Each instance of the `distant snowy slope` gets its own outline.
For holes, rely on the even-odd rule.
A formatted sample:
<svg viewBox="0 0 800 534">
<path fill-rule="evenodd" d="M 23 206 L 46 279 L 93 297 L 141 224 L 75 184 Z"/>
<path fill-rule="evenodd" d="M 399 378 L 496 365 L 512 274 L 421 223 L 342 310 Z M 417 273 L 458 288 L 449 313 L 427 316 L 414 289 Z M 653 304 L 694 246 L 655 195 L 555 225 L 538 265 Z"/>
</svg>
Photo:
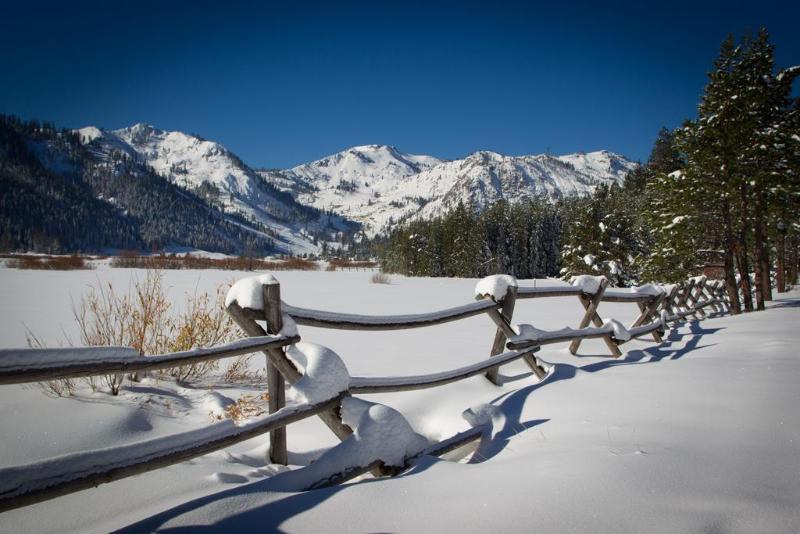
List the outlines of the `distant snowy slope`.
<svg viewBox="0 0 800 534">
<path fill-rule="evenodd" d="M 456 206 L 459 202 L 470 203 L 481 209 L 500 199 L 513 201 L 542 196 L 553 199 L 568 195 L 589 193 L 599 183 L 620 183 L 637 164 L 619 155 L 606 151 L 565 155 L 507 156 L 488 151 L 478 151 L 461 160 L 445 161 L 429 156 L 410 155 L 385 145 L 366 145 L 352 148 L 320 160 L 283 171 L 261 171 L 262 176 L 280 188 L 295 193 L 300 202 L 334 212 L 362 223 L 370 235 L 389 228 L 393 222 L 409 218 L 438 215 Z"/>
<path fill-rule="evenodd" d="M 200 193 L 225 212 L 238 213 L 257 224 L 264 225 L 282 244 L 287 253 L 313 252 L 317 250 L 315 235 L 345 229 L 345 222 L 336 217 L 331 218 L 298 203 L 293 198 L 266 181 L 255 171 L 242 162 L 237 156 L 220 144 L 178 131 L 165 131 L 146 124 L 137 124 L 131 127 L 110 131 L 104 131 L 94 127 L 86 127 L 77 131 L 86 147 L 98 157 L 108 156 L 112 151 L 119 151 L 145 163 L 161 176 L 178 186 Z"/>
</svg>

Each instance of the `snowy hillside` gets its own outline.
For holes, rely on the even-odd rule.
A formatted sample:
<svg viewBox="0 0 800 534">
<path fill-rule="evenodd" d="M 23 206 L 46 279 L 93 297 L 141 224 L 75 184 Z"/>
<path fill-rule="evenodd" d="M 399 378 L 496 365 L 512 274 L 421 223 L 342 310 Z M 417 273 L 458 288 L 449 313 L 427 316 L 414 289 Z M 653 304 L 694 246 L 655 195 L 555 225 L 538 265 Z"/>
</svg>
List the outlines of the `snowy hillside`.
<svg viewBox="0 0 800 534">
<path fill-rule="evenodd" d="M 220 144 L 180 132 L 160 130 L 145 124 L 111 131 L 90 127 L 77 130 L 85 144 L 99 156 L 116 150 L 144 161 L 159 174 L 177 185 L 209 196 L 226 211 L 238 212 L 271 228 L 295 252 L 315 251 L 314 236 L 324 238 L 325 231 L 345 230 L 347 220 L 361 223 L 367 235 L 375 235 L 399 221 L 442 214 L 462 202 L 481 209 L 502 198 L 512 202 L 535 197 L 558 198 L 569 195 L 589 193 L 599 183 L 620 183 L 637 164 L 614 153 L 603 151 L 565 155 L 507 156 L 488 151 L 478 151 L 460 160 L 444 161 L 432 156 L 407 154 L 387 145 L 357 146 L 316 161 L 285 170 L 254 170 Z M 336 214 L 332 219 L 324 213 Z"/>
<path fill-rule="evenodd" d="M 456 206 L 459 202 L 472 203 L 480 209 L 500 199 L 512 201 L 542 196 L 554 199 L 568 195 L 589 193 L 598 183 L 620 183 L 637 164 L 619 155 L 606 151 L 565 155 L 505 156 L 494 152 L 480 151 L 460 160 L 442 161 L 430 156 L 409 155 L 385 145 L 368 145 L 353 148 L 314 162 L 283 171 L 262 171 L 263 176 L 278 187 L 294 193 L 300 202 L 325 210 L 330 210 L 362 223 L 368 234 L 374 234 L 403 219 L 438 215 Z"/>
<path fill-rule="evenodd" d="M 181 187 L 200 193 L 225 212 L 240 213 L 250 220 L 264 225 L 282 241 L 286 249 L 295 253 L 317 251 L 311 235 L 326 230 L 335 231 L 345 229 L 345 223 L 337 218 L 332 219 L 295 202 L 291 195 L 287 195 L 262 179 L 260 175 L 248 167 L 234 154 L 220 144 L 181 132 L 160 130 L 145 124 L 137 124 L 132 127 L 109 131 L 88 127 L 77 130 L 84 144 L 98 157 L 103 157 L 112 151 L 119 151 L 147 164 L 161 176 Z"/>
</svg>

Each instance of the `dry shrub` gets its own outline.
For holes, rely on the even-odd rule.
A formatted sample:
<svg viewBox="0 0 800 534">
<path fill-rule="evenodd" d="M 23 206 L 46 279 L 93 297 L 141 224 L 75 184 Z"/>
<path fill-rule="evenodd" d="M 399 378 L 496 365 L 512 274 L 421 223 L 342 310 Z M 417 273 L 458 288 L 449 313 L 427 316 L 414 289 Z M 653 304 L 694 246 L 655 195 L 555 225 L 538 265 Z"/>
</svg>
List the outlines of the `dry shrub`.
<svg viewBox="0 0 800 534">
<path fill-rule="evenodd" d="M 226 382 L 242 382 L 255 377 L 258 373 L 252 373 L 249 368 L 250 362 L 253 354 L 245 354 L 237 357 L 230 363 L 228 365 L 224 372 L 223 379 Z"/>
<path fill-rule="evenodd" d="M 197 347 L 207 347 L 234 340 L 236 331 L 234 324 L 224 307 L 224 293 L 222 287 L 218 287 L 215 300 L 210 299 L 206 293 L 200 296 L 194 295 L 187 300 L 187 310 L 173 320 L 168 320 L 165 328 L 169 341 L 166 352 L 176 352 L 191 349 Z M 201 378 L 218 368 L 218 360 L 211 360 L 204 362 L 172 368 L 166 371 L 178 382 L 185 382 Z"/>
<path fill-rule="evenodd" d="M 291 258 L 273 261 L 263 260 L 250 257 L 235 257 L 218 259 L 186 255 L 188 256 L 164 255 L 142 256 L 125 253 L 113 258 L 109 264 L 113 267 L 124 268 L 167 269 L 171 270 L 182 269 L 213 269 L 246 271 L 259 270 L 279 271 L 290 270 L 304 270 L 309 271 L 318 270 L 319 266 L 315 261 L 298 258 Z"/>
<path fill-rule="evenodd" d="M 269 396 L 266 392 L 258 395 L 244 394 L 234 403 L 225 408 L 225 412 L 227 417 L 237 422 L 247 419 L 263 415 L 268 412 L 268 404 Z"/>
<path fill-rule="evenodd" d="M 144 280 L 135 280 L 127 294 L 119 294 L 110 283 L 94 288 L 90 288 L 89 292 L 73 310 L 74 317 L 79 327 L 82 344 L 90 346 L 125 346 L 133 348 L 141 354 L 159 354 L 167 346 L 168 334 L 165 329 L 169 322 L 168 313 L 170 306 L 162 286 L 162 273 L 155 271 L 148 271 Z M 101 377 L 113 396 L 117 395 L 123 380 L 123 374 L 112 374 Z M 133 375 L 135 381 L 139 376 Z"/>
<path fill-rule="evenodd" d="M 20 269 L 45 270 L 65 270 L 88 269 L 92 268 L 91 264 L 88 264 L 83 256 L 75 254 L 68 256 L 33 256 L 21 255 L 13 257 L 8 262 L 8 267 Z"/>
<path fill-rule="evenodd" d="M 159 271 L 148 271 L 143 279 L 134 279 L 127 293 L 120 293 L 109 283 L 91 289 L 72 310 L 79 327 L 81 346 L 121 346 L 132 347 L 142 355 L 150 355 L 187 350 L 200 346 L 210 346 L 235 340 L 237 331 L 234 324 L 224 309 L 224 287 L 219 287 L 214 297 L 204 294 L 187 295 L 185 311 L 175 314 L 172 310 L 163 285 L 163 274 Z M 165 369 L 159 372 L 160 376 L 170 376 L 178 382 L 187 382 L 201 379 L 218 368 L 218 360 Z M 75 381 L 61 380 L 41 384 L 46 393 L 57 396 L 70 396 L 75 390 Z M 248 354 L 238 357 L 225 373 L 225 377 L 248 378 Z M 101 381 L 114 396 L 118 394 L 124 378 L 122 373 L 101 376 Z M 33 334 L 28 333 L 29 346 L 44 346 Z M 97 388 L 96 379 L 92 377 L 85 380 L 94 392 Z M 129 377 L 135 381 L 139 377 L 134 374 Z"/>
<path fill-rule="evenodd" d="M 390 284 L 391 282 L 390 277 L 386 274 L 382 272 L 377 272 L 372 275 L 371 279 L 371 283 L 376 284 Z"/>
<path fill-rule="evenodd" d="M 346 269 L 354 269 L 358 270 L 363 269 L 371 269 L 378 266 L 378 262 L 372 261 L 357 261 L 338 258 L 329 259 L 329 270 Z"/>
<path fill-rule="evenodd" d="M 40 382 L 39 385 L 43 392 L 50 397 L 67 397 L 73 395 L 77 387 L 77 380 L 71 379 L 64 379 Z M 29 347 L 34 348 L 45 348 L 46 346 L 30 329 L 26 329 L 26 340 Z"/>
</svg>

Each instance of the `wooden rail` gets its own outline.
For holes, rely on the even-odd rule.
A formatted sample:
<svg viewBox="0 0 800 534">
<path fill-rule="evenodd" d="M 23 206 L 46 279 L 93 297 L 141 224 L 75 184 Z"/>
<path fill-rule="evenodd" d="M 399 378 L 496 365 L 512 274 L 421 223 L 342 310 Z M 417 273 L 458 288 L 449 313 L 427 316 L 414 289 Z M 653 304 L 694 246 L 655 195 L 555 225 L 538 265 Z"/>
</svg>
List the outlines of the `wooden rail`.
<svg viewBox="0 0 800 534">
<path fill-rule="evenodd" d="M 669 323 L 691 316 L 701 319 L 707 306 L 720 313 L 728 308 L 724 287 L 700 278 L 661 291 L 608 288 L 608 280 L 600 279 L 594 292 L 578 286 L 517 287 L 515 279 L 501 295 L 477 294 L 475 302 L 430 313 L 382 316 L 337 313 L 293 307 L 280 301 L 280 286 L 274 278 L 260 286 L 262 309 L 241 308 L 235 298 L 226 309 L 248 337 L 229 344 L 155 356 L 141 356 L 130 348 L 118 347 L 0 350 L 0 385 L 168 368 L 260 351 L 266 355 L 270 415 L 238 427 L 229 421 L 194 431 L 115 448 L 79 453 L 22 466 L 0 469 L 0 511 L 20 507 L 201 456 L 261 434 L 270 433 L 270 460 L 285 464 L 287 460 L 286 425 L 316 415 L 343 441 L 354 431 L 341 420 L 340 404 L 349 395 L 408 391 L 439 386 L 482 374 L 496 384 L 498 368 L 522 359 L 541 380 L 547 373 L 535 355 L 543 345 L 570 342 L 570 350 L 575 354 L 581 339 L 602 338 L 617 357 L 620 344 L 651 334 L 659 342 Z M 301 339 L 291 324 L 347 330 L 391 330 L 420 328 L 459 320 L 482 314 L 488 315 L 497 328 L 488 359 L 459 368 L 418 376 L 350 377 L 348 386 L 325 400 L 285 407 L 285 383 L 295 384 L 304 376 L 283 350 Z M 517 299 L 559 297 L 578 296 L 585 312 L 578 327 L 546 332 L 529 325 L 511 326 Z M 396 474 L 411 465 L 420 454 L 441 454 L 479 438 L 485 429 L 473 428 L 406 458 L 403 467 L 386 466 L 377 460 L 332 474 L 308 486 L 307 490 L 340 483 L 371 470 L 374 475 Z M 636 304 L 641 312 L 632 325 L 627 328 L 613 321 L 604 323 L 596 312 L 601 302 L 628 302 Z"/>
</svg>

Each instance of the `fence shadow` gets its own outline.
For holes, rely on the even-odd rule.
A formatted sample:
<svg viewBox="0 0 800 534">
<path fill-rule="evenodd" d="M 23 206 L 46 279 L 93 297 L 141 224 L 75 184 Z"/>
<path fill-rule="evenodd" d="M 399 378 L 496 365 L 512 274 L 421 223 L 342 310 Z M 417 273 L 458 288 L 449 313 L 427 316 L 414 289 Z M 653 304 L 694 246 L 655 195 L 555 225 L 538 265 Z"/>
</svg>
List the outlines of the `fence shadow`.
<svg viewBox="0 0 800 534">
<path fill-rule="evenodd" d="M 338 493 L 353 488 L 348 484 L 298 493 L 288 493 L 270 477 L 190 501 L 125 527 L 117 532 L 169 532 L 173 533 L 194 532 L 251 532 L 256 529 L 268 532 L 282 532 L 281 525 L 292 517 L 314 508 Z M 547 376 L 542 381 L 499 396 L 489 403 L 498 408 L 503 417 L 502 427 L 484 437 L 476 450 L 470 463 L 479 463 L 489 460 L 504 450 L 512 438 L 532 428 L 546 423 L 550 419 L 521 420 L 523 409 L 529 397 L 537 390 L 556 382 L 573 379 L 579 372 L 596 373 L 619 366 L 653 364 L 666 359 L 677 360 L 696 350 L 713 344 L 699 344 L 705 335 L 714 333 L 724 328 L 705 328 L 701 322 L 689 321 L 689 332 L 679 333 L 673 330 L 661 345 L 628 351 L 621 359 L 610 359 L 579 366 L 563 363 L 554 364 Z M 194 510 L 207 517 L 216 515 L 212 512 L 204 515 L 201 510 L 204 506 L 228 510 L 239 508 L 245 510 L 212 524 L 162 528 L 171 520 Z M 413 476 L 426 470 L 441 459 L 425 459 L 401 477 Z M 254 500 L 268 501 L 258 507 L 246 506 Z M 380 483 L 382 479 L 367 479 L 358 484 Z M 687 341 L 677 348 L 671 345 L 688 337 Z M 524 376 L 518 375 L 508 378 L 519 379 Z M 274 500 L 268 500 L 270 494 L 274 494 Z"/>
</svg>

